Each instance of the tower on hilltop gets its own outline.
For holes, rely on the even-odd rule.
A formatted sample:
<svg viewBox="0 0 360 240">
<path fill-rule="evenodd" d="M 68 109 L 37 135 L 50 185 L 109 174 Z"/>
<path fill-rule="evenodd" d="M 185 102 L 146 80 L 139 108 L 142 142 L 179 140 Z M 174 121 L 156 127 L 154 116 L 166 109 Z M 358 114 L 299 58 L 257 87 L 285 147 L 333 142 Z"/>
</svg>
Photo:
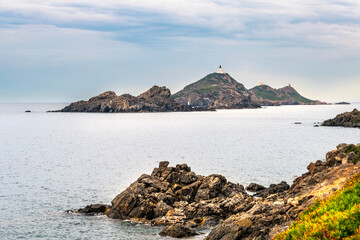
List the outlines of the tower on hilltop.
<svg viewBox="0 0 360 240">
<path fill-rule="evenodd" d="M 222 69 L 221 65 L 220 65 L 218 70 L 217 73 L 224 74 L 225 73 Z"/>
</svg>

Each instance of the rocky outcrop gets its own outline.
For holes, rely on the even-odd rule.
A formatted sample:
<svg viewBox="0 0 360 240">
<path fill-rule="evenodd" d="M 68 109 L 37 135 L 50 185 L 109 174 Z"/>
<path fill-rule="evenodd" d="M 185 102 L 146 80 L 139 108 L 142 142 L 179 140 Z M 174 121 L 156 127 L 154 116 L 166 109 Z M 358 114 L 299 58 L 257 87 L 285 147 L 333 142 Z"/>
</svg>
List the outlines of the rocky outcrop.
<svg viewBox="0 0 360 240">
<path fill-rule="evenodd" d="M 261 84 L 249 90 L 252 95 L 251 97 L 254 102 L 262 106 L 267 106 L 290 105 L 310 105 L 327 104 L 318 100 L 311 100 L 302 96 L 290 85 L 282 88 L 276 89 L 264 84 Z"/>
<path fill-rule="evenodd" d="M 127 219 L 150 223 L 154 225 L 169 225 L 177 223 L 192 227 L 203 225 L 211 226 L 215 225 L 221 220 L 231 215 L 235 211 L 235 206 L 246 202 L 246 198 L 252 198 L 246 194 L 242 185 L 232 183 L 227 181 L 225 177 L 215 174 L 205 177 L 200 175 L 196 175 L 186 164 L 176 165 L 176 167 L 168 167 L 169 162 L 160 162 L 159 167 L 154 169 L 151 175 L 143 174 L 138 180 L 133 183 L 125 190 L 113 199 L 111 208 L 107 215 L 112 218 L 121 219 Z"/>
<path fill-rule="evenodd" d="M 169 167 L 169 162 L 160 162 L 159 167 L 154 169 L 150 175 L 144 174 L 121 193 L 114 198 L 111 206 L 99 204 L 91 205 L 77 211 L 88 215 L 97 214 L 105 214 L 111 218 L 147 223 L 156 226 L 162 225 L 167 226 L 159 235 L 175 237 L 187 237 L 197 234 L 197 229 L 204 227 L 214 227 L 206 238 L 207 240 L 234 239 L 270 239 L 276 234 L 286 229 L 292 222 L 296 220 L 299 214 L 317 199 L 325 198 L 341 187 L 354 175 L 360 173 L 360 145 L 346 144 L 339 144 L 336 150 L 327 153 L 325 162 L 320 160 L 308 165 L 308 172 L 296 178 L 291 186 L 284 182 L 277 184 L 272 184 L 267 188 L 257 184 L 250 184 L 247 189 L 257 192 L 252 196 L 247 194 L 242 185 L 229 182 L 224 176 L 216 174 L 205 176 L 198 175 L 191 171 L 190 167 L 185 164 L 179 164 L 174 167 Z"/>
<path fill-rule="evenodd" d="M 347 181 L 354 175 L 360 173 L 360 166 L 356 164 L 360 155 L 360 145 L 346 144 L 339 144 L 336 150 L 327 153 L 325 161 L 318 161 L 314 163 L 310 163 L 308 167 L 308 172 L 295 179 L 289 190 L 285 190 L 287 184 L 281 183 L 279 185 L 280 192 L 268 195 L 269 194 L 262 195 L 249 204 L 250 208 L 233 215 L 215 227 L 205 239 L 210 240 L 233 239 L 270 239 L 277 234 L 287 229 L 290 224 L 297 219 L 299 214 L 317 199 L 321 199 L 329 196 L 338 189 L 342 188 Z M 273 189 L 277 189 L 276 185 L 273 185 Z"/>
<path fill-rule="evenodd" d="M 179 104 L 195 107 L 199 107 L 221 109 L 231 109 L 252 108 L 256 108 L 261 107 L 252 101 L 251 96 L 248 90 L 240 83 L 239 83 L 228 74 L 226 73 L 213 73 L 208 75 L 196 82 L 186 86 L 185 88 L 178 92 L 173 95 L 173 97 Z"/>
<path fill-rule="evenodd" d="M 359 111 L 356 109 L 354 109 L 354 110 L 350 112 L 346 112 L 338 115 L 334 118 L 333 119 L 329 119 L 323 122 L 322 126 L 340 126 L 345 127 L 360 128 L 360 111 Z"/>
<path fill-rule="evenodd" d="M 111 112 L 160 112 L 183 111 L 195 111 L 208 110 L 208 109 L 192 107 L 184 105 L 179 104 L 171 98 L 171 94 L 169 88 L 163 87 L 153 86 L 152 88 L 136 97 L 129 94 L 125 94 L 118 96 L 112 91 L 108 91 L 101 94 L 95 97 L 91 98 L 87 101 L 80 101 L 72 103 L 58 112 L 100 112 L 104 113 Z"/>
</svg>

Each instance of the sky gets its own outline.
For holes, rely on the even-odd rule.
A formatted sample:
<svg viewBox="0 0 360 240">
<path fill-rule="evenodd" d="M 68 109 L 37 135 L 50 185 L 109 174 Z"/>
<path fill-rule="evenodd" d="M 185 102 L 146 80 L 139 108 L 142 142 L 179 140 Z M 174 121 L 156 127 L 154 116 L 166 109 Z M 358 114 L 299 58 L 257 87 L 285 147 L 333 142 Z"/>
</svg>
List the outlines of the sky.
<svg viewBox="0 0 360 240">
<path fill-rule="evenodd" d="M 68 102 L 92 97 L 108 90 L 113 90 L 118 94 L 128 93 L 138 95 L 154 85 L 167 86 L 174 93 L 191 83 L 217 70 L 220 63 L 225 71 L 248 88 L 256 86 L 261 81 L 277 89 L 290 84 L 306 97 L 326 101 L 360 101 L 360 0 L 243 0 L 239 1 L 223 0 L 47 0 L 0 0 L 0 102 Z"/>
</svg>

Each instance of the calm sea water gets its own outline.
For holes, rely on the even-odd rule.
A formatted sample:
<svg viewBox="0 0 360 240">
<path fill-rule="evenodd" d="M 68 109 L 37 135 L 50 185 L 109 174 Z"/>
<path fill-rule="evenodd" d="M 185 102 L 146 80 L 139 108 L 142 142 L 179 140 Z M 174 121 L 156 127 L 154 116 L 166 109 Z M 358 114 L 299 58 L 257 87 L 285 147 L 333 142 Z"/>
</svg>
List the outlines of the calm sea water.
<svg viewBox="0 0 360 240">
<path fill-rule="evenodd" d="M 172 165 L 185 162 L 198 174 L 206 175 L 217 173 L 226 176 L 228 180 L 246 185 L 255 182 L 266 185 L 284 180 L 291 183 L 295 176 L 304 173 L 309 162 L 325 158 L 326 152 L 335 148 L 338 143 L 360 143 L 360 129 L 313 127 L 314 123 L 333 117 L 339 113 L 356 108 L 360 108 L 360 104 L 315 106 L 285 106 L 246 110 L 222 110 L 215 112 L 173 113 L 100 114 L 88 113 L 46 113 L 46 110 L 60 109 L 67 104 L 0 104 L 0 239 L 158 239 L 159 228 L 108 219 L 102 216 L 90 217 L 62 213 L 67 209 L 76 209 L 92 203 L 108 203 L 131 183 L 144 173 L 150 173 L 159 161 L 167 160 Z M 297 126 L 294 122 L 303 123 Z M 25 113 L 29 109 L 33 112 Z"/>
</svg>

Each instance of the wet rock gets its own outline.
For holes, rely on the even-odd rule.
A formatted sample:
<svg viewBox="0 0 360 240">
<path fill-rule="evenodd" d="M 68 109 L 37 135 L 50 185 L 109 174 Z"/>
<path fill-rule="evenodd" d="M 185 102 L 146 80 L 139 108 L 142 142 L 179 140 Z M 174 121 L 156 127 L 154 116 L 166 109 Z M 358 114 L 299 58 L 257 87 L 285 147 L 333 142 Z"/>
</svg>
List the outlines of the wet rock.
<svg viewBox="0 0 360 240">
<path fill-rule="evenodd" d="M 250 183 L 250 185 L 245 188 L 246 190 L 252 192 L 256 192 L 266 189 L 264 186 L 254 183 Z"/>
<path fill-rule="evenodd" d="M 91 204 L 93 205 L 88 205 L 84 208 L 81 208 L 74 212 L 78 213 L 82 213 L 91 215 L 98 214 L 103 214 L 107 213 L 110 209 L 111 206 L 110 205 L 100 204 Z"/>
<path fill-rule="evenodd" d="M 179 223 L 177 223 L 175 224 L 165 228 L 160 232 L 160 236 L 168 236 L 176 238 L 183 238 L 199 235 L 196 231 Z"/>
</svg>

